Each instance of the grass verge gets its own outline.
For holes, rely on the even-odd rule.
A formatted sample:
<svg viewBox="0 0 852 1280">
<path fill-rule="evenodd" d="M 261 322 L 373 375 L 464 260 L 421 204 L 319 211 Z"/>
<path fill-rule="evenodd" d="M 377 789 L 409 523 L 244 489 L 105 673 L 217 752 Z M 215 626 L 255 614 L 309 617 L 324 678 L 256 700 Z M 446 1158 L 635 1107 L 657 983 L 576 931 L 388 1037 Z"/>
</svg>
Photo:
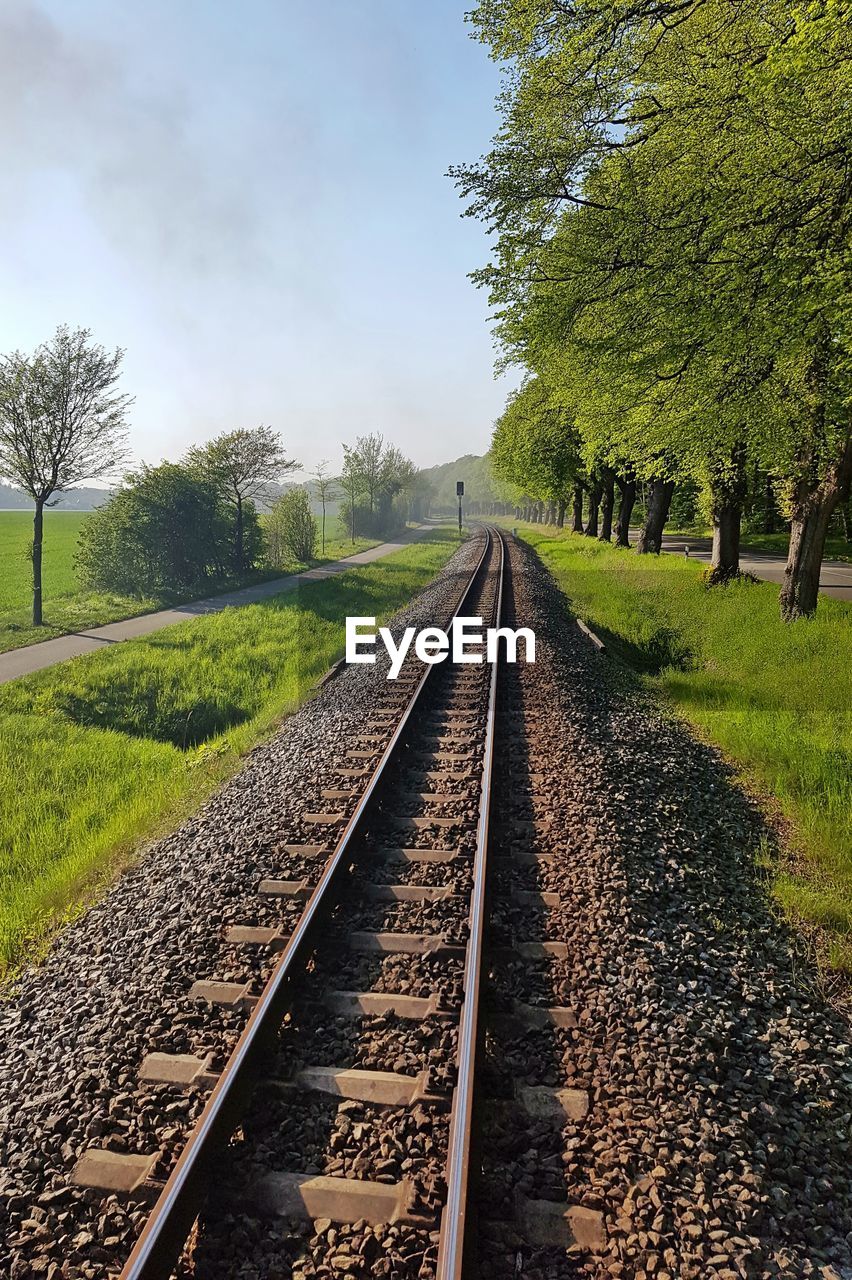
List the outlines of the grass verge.
<svg viewBox="0 0 852 1280">
<path fill-rule="evenodd" d="M 825 958 L 830 966 L 852 972 L 852 626 L 852 606 L 823 596 L 816 618 L 785 626 L 778 617 L 778 586 L 764 583 L 736 583 L 707 590 L 700 566 L 673 556 L 641 557 L 576 535 L 523 525 L 521 533 L 555 576 L 573 611 L 605 638 L 609 652 L 641 673 L 706 738 L 719 746 L 753 788 L 776 799 L 790 825 L 794 855 L 787 865 L 773 867 L 775 894 L 791 916 L 827 929 Z"/>
<path fill-rule="evenodd" d="M 141 640 L 125 642 L 0 687 L 0 972 L 6 973 L 36 953 L 57 922 L 80 909 L 140 840 L 167 830 L 237 768 L 241 756 L 304 700 L 323 671 L 343 652 L 346 615 L 374 615 L 384 620 L 426 585 L 458 546 L 458 535 L 447 529 L 435 529 L 422 540 L 374 564 L 353 569 L 335 578 L 303 585 L 297 592 L 173 626 Z"/>
<path fill-rule="evenodd" d="M 284 566 L 225 581 L 211 582 L 194 594 L 175 594 L 146 598 L 83 591 L 80 587 L 74 562 L 80 531 L 89 513 L 46 511 L 43 574 L 45 625 L 34 628 L 31 621 L 32 569 L 30 555 L 32 536 L 32 517 L 29 511 L 0 511 L 0 562 L 4 569 L 0 587 L 0 653 L 26 646 L 60 635 L 104 625 L 195 599 L 295 572 L 308 567 L 305 563 L 293 562 Z M 378 539 L 340 537 L 326 538 L 325 553 L 311 563 L 319 564 L 343 558 L 378 544 Z"/>
</svg>

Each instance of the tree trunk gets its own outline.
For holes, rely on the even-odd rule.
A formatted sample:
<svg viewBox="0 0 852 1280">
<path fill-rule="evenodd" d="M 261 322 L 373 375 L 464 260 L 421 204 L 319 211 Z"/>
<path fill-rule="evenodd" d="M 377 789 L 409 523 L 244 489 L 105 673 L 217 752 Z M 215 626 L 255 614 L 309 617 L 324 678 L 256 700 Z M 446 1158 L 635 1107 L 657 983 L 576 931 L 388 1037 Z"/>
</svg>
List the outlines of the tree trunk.
<svg viewBox="0 0 852 1280">
<path fill-rule="evenodd" d="M 565 498 L 560 498 L 558 503 L 557 514 L 557 527 L 562 528 L 564 527 L 566 507 L 567 505 Z"/>
<path fill-rule="evenodd" d="M 714 508 L 713 517 L 713 535 L 711 565 L 711 581 L 718 582 L 728 581 L 739 573 L 739 558 L 742 509 L 739 502 L 731 501 Z"/>
<path fill-rule="evenodd" d="M 742 510 L 748 491 L 745 447 L 738 444 L 727 457 L 714 464 L 711 477 L 711 514 L 713 525 L 713 535 L 710 582 L 724 583 L 739 574 L 739 557 Z"/>
<path fill-rule="evenodd" d="M 616 533 L 615 546 L 629 547 L 629 532 L 630 522 L 636 498 L 637 488 L 635 479 L 619 479 L 618 484 L 621 494 L 615 529 Z"/>
<path fill-rule="evenodd" d="M 589 505 L 587 521 L 584 532 L 587 537 L 597 537 L 598 533 L 599 508 L 602 490 L 602 486 L 599 480 L 594 480 L 589 489 Z"/>
<path fill-rule="evenodd" d="M 576 533 L 583 533 L 583 506 L 584 490 L 582 485 L 578 483 L 574 486 L 572 498 L 572 531 Z"/>
<path fill-rule="evenodd" d="M 669 512 L 674 489 L 674 482 L 656 478 L 651 485 L 651 493 L 645 521 L 638 538 L 636 549 L 639 554 L 660 554 L 663 531 Z"/>
<path fill-rule="evenodd" d="M 602 499 L 601 506 L 601 526 L 599 536 L 600 540 L 608 542 L 611 540 L 614 499 L 615 471 L 608 467 L 603 469 Z"/>
<path fill-rule="evenodd" d="M 37 499 L 35 505 L 33 528 L 32 563 L 33 581 L 32 616 L 33 626 L 41 626 L 43 622 L 42 589 L 43 514 L 44 505 L 43 500 Z"/>
<path fill-rule="evenodd" d="M 810 476 L 804 475 L 797 485 L 793 499 L 790 542 L 780 601 L 782 619 L 789 621 L 813 615 L 817 608 L 820 572 L 829 522 L 834 509 L 847 491 L 852 475 L 852 431 L 848 431 L 838 462 L 831 465 L 820 484 L 815 486 Z"/>
</svg>

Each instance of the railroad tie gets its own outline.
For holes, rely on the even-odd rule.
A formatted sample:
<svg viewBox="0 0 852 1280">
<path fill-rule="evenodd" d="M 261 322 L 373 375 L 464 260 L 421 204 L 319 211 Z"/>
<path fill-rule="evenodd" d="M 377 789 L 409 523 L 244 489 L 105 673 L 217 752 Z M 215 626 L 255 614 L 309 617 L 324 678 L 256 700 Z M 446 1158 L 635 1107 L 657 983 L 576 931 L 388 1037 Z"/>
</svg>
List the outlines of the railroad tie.
<svg viewBox="0 0 852 1280">
<path fill-rule="evenodd" d="M 264 947 L 273 951 L 282 951 L 289 939 L 289 934 L 283 933 L 280 928 L 276 927 L 245 925 L 232 925 L 227 928 L 225 935 L 225 941 L 231 945 L 242 946 L 255 946 Z"/>
<path fill-rule="evenodd" d="M 373 901 L 425 902 L 432 903 L 451 900 L 456 897 L 451 886 L 431 886 L 382 884 L 368 883 L 363 888 L 364 896 Z"/>
<path fill-rule="evenodd" d="M 162 1184 L 154 1181 L 152 1175 L 159 1158 L 159 1151 L 149 1155 L 125 1153 L 99 1148 L 90 1148 L 81 1155 L 70 1175 L 69 1181 L 72 1186 L 113 1194 L 118 1197 L 149 1202 L 153 1201 L 162 1189 Z"/>
<path fill-rule="evenodd" d="M 312 1220 L 325 1219 L 340 1224 L 362 1222 L 375 1226 L 401 1223 L 414 1226 L 434 1226 L 433 1218 L 420 1216 L 414 1211 L 415 1193 L 413 1184 L 406 1179 L 394 1184 L 336 1177 L 277 1172 L 265 1175 L 248 1186 L 245 1202 L 254 1215 Z"/>
<path fill-rule="evenodd" d="M 306 857 L 318 857 L 322 855 L 327 855 L 330 851 L 330 846 L 324 842 L 322 843 L 287 843 L 283 845 L 284 852 L 293 856 Z"/>
<path fill-rule="evenodd" d="M 267 878 L 260 881 L 257 892 L 264 896 L 293 898 L 302 901 L 308 901 L 313 891 L 313 887 L 306 878 L 298 880 L 288 880 Z"/>
<path fill-rule="evenodd" d="M 464 957 L 466 949 L 464 945 L 449 942 L 443 934 L 355 931 L 348 936 L 348 946 L 355 952 L 369 954 L 402 954 L 453 957 Z"/>
<path fill-rule="evenodd" d="M 607 1237 L 604 1218 L 601 1212 L 576 1205 L 527 1198 L 516 1190 L 515 1197 L 515 1219 L 527 1242 L 536 1246 L 570 1249 L 574 1244 L 594 1252 L 602 1252 L 606 1245 Z"/>
<path fill-rule="evenodd" d="M 427 1068 L 413 1076 L 392 1072 L 348 1068 L 320 1067 L 309 1067 L 299 1070 L 287 1086 L 310 1092 L 317 1092 L 349 1100 L 360 1101 L 380 1106 L 397 1107 L 412 1107 L 419 1104 L 438 1104 L 445 1107 L 449 1095 L 435 1093 L 430 1087 L 430 1073 Z"/>
<path fill-rule="evenodd" d="M 256 1005 L 258 997 L 251 992 L 251 984 L 218 981 L 214 980 L 198 980 L 191 986 L 188 997 L 194 1001 L 205 1002 L 213 1006 L 237 1009 L 249 1010 Z"/>
<path fill-rule="evenodd" d="M 431 1018 L 446 1020 L 457 1020 L 458 1010 L 445 1008 L 439 995 L 424 997 L 369 991 L 364 992 L 337 990 L 326 992 L 322 1002 L 333 1012 L 341 1016 L 352 1018 L 393 1015 L 401 1019 L 421 1022 Z"/>
<path fill-rule="evenodd" d="M 184 1089 L 197 1088 L 208 1089 L 213 1087 L 220 1075 L 209 1068 L 213 1056 L 209 1054 L 202 1057 L 189 1054 L 151 1052 L 145 1056 L 139 1070 L 139 1080 L 146 1083 L 165 1083 L 183 1087 Z"/>
<path fill-rule="evenodd" d="M 462 856 L 458 849 L 451 849 L 390 847 L 373 850 L 373 856 L 378 859 L 411 863 L 449 863 Z"/>
</svg>

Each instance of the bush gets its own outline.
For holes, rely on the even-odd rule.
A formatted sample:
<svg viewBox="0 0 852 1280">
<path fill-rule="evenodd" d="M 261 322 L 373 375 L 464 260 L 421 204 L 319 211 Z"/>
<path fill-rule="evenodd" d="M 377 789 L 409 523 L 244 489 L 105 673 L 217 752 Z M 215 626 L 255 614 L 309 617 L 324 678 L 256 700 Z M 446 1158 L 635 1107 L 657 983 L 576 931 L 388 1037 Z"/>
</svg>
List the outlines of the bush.
<svg viewBox="0 0 852 1280">
<path fill-rule="evenodd" d="M 223 499 L 215 484 L 192 468 L 168 462 L 127 477 L 123 488 L 91 515 L 82 529 L 76 563 L 83 586 L 92 590 L 141 597 L 166 597 L 193 591 L 234 572 L 234 511 Z M 260 550 L 259 522 L 254 507 L 246 506 L 243 513 L 246 563 L 251 566 Z"/>
<path fill-rule="evenodd" d="M 285 568 L 290 561 L 302 563 L 312 560 L 315 556 L 317 536 L 317 524 L 311 512 L 309 497 L 305 489 L 292 488 L 278 499 L 271 511 L 266 526 L 267 558 L 275 568 Z"/>
</svg>

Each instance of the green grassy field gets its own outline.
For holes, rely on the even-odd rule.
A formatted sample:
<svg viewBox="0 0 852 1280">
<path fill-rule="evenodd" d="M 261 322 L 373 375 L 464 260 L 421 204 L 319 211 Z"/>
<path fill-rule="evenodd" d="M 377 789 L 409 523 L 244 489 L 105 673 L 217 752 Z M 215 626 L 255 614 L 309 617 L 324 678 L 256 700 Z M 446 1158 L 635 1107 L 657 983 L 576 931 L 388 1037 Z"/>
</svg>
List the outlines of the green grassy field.
<svg viewBox="0 0 852 1280">
<path fill-rule="evenodd" d="M 456 533 L 438 528 L 421 541 L 374 564 L 300 588 L 298 592 L 171 627 L 142 640 L 122 643 L 0 687 L 0 970 L 7 970 L 32 954 L 57 921 L 80 909 L 140 839 L 169 828 L 237 767 L 240 756 L 304 699 L 319 676 L 342 652 L 346 614 L 388 616 L 424 587 L 459 545 Z"/>
<path fill-rule="evenodd" d="M 776 798 L 791 826 L 796 856 L 773 869 L 775 892 L 790 914 L 830 930 L 826 959 L 829 965 L 852 970 L 852 606 L 830 598 L 821 598 L 816 619 L 783 626 L 778 617 L 778 586 L 742 583 L 709 590 L 702 584 L 702 568 L 673 556 L 643 557 L 574 535 L 527 525 L 520 530 L 555 576 L 573 610 L 606 640 L 609 652 L 634 668 L 707 738 L 717 744 L 758 791 Z"/>
<path fill-rule="evenodd" d="M 43 562 L 44 626 L 35 629 L 31 624 L 31 568 L 32 516 L 26 511 L 0 511 L 0 562 L 4 571 L 0 581 L 0 653 L 66 633 L 102 625 L 173 604 L 188 597 L 137 598 L 101 593 L 84 592 L 79 586 L 74 561 L 78 537 L 88 513 L 46 511 Z M 357 538 L 354 547 L 349 537 L 327 537 L 325 554 L 318 563 L 338 559 L 377 545 L 376 539 Z M 246 583 L 297 571 L 306 566 L 295 562 L 284 569 L 254 574 L 240 581 Z M 204 594 L 228 590 L 241 583 L 229 582 L 206 587 Z M 330 524 L 337 534 L 337 520 Z"/>
</svg>

